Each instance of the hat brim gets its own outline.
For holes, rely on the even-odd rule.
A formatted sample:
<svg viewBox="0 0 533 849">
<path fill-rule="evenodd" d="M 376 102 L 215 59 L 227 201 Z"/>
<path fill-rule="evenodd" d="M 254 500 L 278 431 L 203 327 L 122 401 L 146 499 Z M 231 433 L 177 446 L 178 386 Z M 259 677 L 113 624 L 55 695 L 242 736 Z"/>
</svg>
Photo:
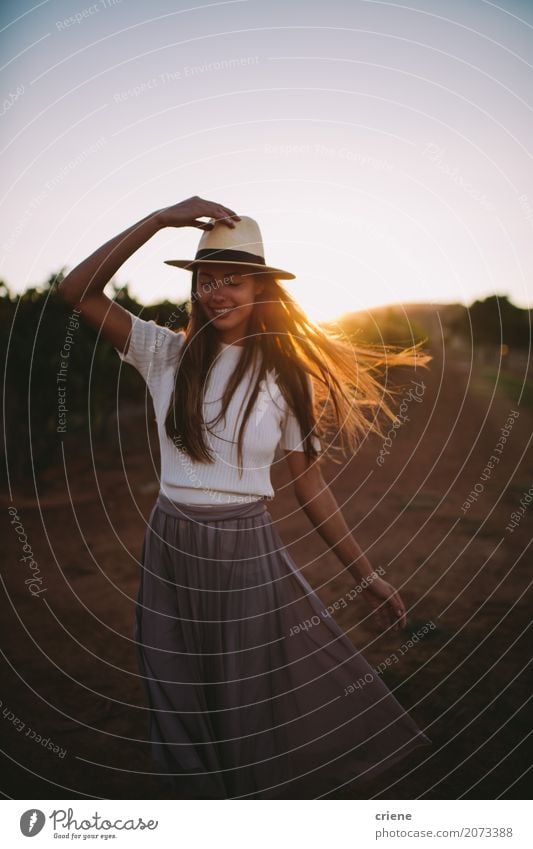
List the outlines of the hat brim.
<svg viewBox="0 0 533 849">
<path fill-rule="evenodd" d="M 253 269 L 259 272 L 270 273 L 282 279 L 295 279 L 296 275 L 285 270 L 274 267 L 254 263 L 240 262 L 222 262 L 219 260 L 210 260 L 203 259 L 199 260 L 164 260 L 165 264 L 177 267 L 183 268 L 189 271 L 193 271 L 196 266 L 207 264 L 218 265 L 225 264 L 238 267 L 245 269 Z"/>
</svg>

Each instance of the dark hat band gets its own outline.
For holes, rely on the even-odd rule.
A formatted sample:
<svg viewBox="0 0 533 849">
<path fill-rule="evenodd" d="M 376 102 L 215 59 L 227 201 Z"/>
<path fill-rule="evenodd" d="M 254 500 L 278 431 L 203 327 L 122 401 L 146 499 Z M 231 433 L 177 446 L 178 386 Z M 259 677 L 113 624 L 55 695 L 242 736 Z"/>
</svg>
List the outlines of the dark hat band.
<svg viewBox="0 0 533 849">
<path fill-rule="evenodd" d="M 266 265 L 264 257 L 244 251 L 229 249 L 222 249 L 216 250 L 202 249 L 197 251 L 195 257 L 195 261 L 204 259 L 215 260 L 219 260 L 222 262 L 237 262 L 253 263 L 262 265 Z"/>
</svg>

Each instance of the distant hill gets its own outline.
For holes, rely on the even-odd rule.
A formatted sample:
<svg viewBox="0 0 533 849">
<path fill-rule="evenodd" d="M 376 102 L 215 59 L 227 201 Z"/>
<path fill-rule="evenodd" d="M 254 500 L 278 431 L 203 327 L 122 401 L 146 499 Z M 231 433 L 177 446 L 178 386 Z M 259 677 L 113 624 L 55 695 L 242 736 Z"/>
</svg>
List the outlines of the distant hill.
<svg viewBox="0 0 533 849">
<path fill-rule="evenodd" d="M 443 339 L 445 344 L 466 343 L 474 348 L 479 345 L 506 346 L 510 349 L 530 349 L 532 340 L 532 310 L 517 307 L 509 301 L 507 295 L 495 295 L 473 302 L 469 307 L 455 303 L 440 304 L 430 303 L 411 303 L 390 305 L 355 312 L 343 315 L 334 323 L 351 336 L 354 332 L 360 339 L 376 342 L 406 344 L 428 338 L 428 347 L 441 346 Z"/>
</svg>

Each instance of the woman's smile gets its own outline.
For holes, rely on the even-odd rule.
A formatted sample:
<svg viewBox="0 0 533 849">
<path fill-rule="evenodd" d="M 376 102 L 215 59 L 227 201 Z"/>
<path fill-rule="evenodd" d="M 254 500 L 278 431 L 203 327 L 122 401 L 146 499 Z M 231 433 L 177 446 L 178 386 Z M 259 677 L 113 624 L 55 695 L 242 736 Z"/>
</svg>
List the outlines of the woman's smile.
<svg viewBox="0 0 533 849">
<path fill-rule="evenodd" d="M 234 308 L 232 307 L 221 308 L 217 308 L 211 307 L 211 310 L 214 314 L 216 318 L 220 318 L 225 316 L 231 312 L 232 312 Z"/>
</svg>

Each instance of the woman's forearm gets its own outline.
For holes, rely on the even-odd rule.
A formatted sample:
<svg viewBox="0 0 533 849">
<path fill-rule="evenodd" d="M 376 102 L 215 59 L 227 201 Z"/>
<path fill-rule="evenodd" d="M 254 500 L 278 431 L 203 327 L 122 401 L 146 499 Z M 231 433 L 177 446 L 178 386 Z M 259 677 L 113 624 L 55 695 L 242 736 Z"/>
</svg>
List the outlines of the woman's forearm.
<svg viewBox="0 0 533 849">
<path fill-rule="evenodd" d="M 160 209 L 149 214 L 105 243 L 73 269 L 58 285 L 58 290 L 69 303 L 76 304 L 96 294 L 101 294 L 109 281 L 117 271 L 131 255 L 161 229 L 165 226 L 162 222 L 160 216 Z"/>
<path fill-rule="evenodd" d="M 351 572 L 356 578 L 367 577 L 374 573 L 373 567 L 354 538 L 346 522 L 335 498 L 325 482 L 319 491 L 301 490 L 297 491 L 297 498 L 302 508 L 320 535 L 341 561 Z"/>
</svg>

